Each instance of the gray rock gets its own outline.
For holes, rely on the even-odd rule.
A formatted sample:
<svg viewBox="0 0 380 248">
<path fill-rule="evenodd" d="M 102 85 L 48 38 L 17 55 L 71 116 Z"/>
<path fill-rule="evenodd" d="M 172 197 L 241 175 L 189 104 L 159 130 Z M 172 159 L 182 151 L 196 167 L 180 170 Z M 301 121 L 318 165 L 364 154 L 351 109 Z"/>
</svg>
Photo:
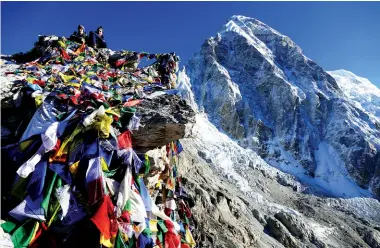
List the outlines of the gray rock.
<svg viewBox="0 0 380 248">
<path fill-rule="evenodd" d="M 376 230 L 370 230 L 366 232 L 364 236 L 364 241 L 372 248 L 380 248 L 380 232 Z"/>
<path fill-rule="evenodd" d="M 271 235 L 275 238 L 286 247 L 298 247 L 297 242 L 293 237 L 291 234 L 281 222 L 271 217 L 267 218 L 267 223 L 266 227 Z"/>
<path fill-rule="evenodd" d="M 294 216 L 288 213 L 284 212 L 280 212 L 274 215 L 274 217 L 278 220 L 289 230 L 292 235 L 302 240 L 308 239 L 311 235 L 309 231 L 303 222 L 299 220 Z"/>
<path fill-rule="evenodd" d="M 146 99 L 141 103 L 139 105 L 137 109 L 137 113 L 141 118 L 141 126 L 137 131 L 133 131 L 132 136 L 132 142 L 136 150 L 142 153 L 167 144 L 172 141 L 180 139 L 186 136 L 191 128 L 194 121 L 195 113 L 186 103 L 177 96 L 173 95 L 166 95 L 162 96 L 159 96 L 152 99 Z"/>
<path fill-rule="evenodd" d="M 253 209 L 252 212 L 253 216 L 264 226 L 268 225 L 267 224 L 266 219 L 265 221 L 264 215 L 263 217 L 261 213 L 260 215 L 260 213 L 257 209 Z"/>
</svg>

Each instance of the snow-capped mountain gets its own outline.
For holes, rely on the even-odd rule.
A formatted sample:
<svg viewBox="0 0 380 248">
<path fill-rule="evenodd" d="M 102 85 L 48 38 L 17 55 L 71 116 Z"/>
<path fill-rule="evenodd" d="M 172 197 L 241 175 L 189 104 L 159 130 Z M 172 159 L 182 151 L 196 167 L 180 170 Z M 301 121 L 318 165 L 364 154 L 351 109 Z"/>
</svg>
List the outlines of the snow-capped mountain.
<svg viewBox="0 0 380 248">
<path fill-rule="evenodd" d="M 380 89 L 373 84 L 366 78 L 360 77 L 349 71 L 344 70 L 340 70 L 330 71 L 327 72 L 332 75 L 347 98 L 354 102 L 356 107 L 366 112 L 370 115 L 372 115 L 380 119 Z"/>
<path fill-rule="evenodd" d="M 346 197 L 380 195 L 380 129 L 378 119 L 365 109 L 370 105 L 359 107 L 356 102 L 346 96 L 346 88 L 342 88 L 333 77 L 314 62 L 302 54 L 302 50 L 289 37 L 285 36 L 263 23 L 255 19 L 241 16 L 232 16 L 216 35 L 206 40 L 201 49 L 189 62 L 186 68 L 199 109 L 207 114 L 210 120 L 217 128 L 237 141 L 241 146 L 254 150 L 269 164 L 294 175 L 302 182 L 327 195 Z M 376 107 L 377 101 L 370 101 Z"/>
<path fill-rule="evenodd" d="M 377 236 L 379 232 L 368 227 L 374 224 L 369 223 L 379 223 L 379 203 L 376 199 L 355 197 L 349 199 L 321 198 L 308 194 L 298 193 L 309 191 L 292 176 L 282 172 L 270 165 L 254 151 L 241 147 L 229 137 L 221 132 L 212 124 L 204 113 L 199 113 L 196 117 L 196 122 L 189 137 L 181 141 L 185 149 L 185 154 L 181 158 L 180 172 L 184 174 L 187 182 L 186 186 L 194 203 L 193 211 L 200 224 L 198 228 L 201 238 L 200 247 L 349 247 L 365 247 L 369 245 L 374 248 L 380 241 Z M 194 109 L 198 108 L 191 90 L 191 82 L 183 69 L 178 75 L 178 87 L 180 94 Z M 353 195 L 358 193 L 352 191 L 359 188 L 351 181 L 341 179 L 345 185 L 334 185 L 340 187 L 330 194 L 344 193 Z M 326 188 L 330 185 L 320 179 L 312 180 L 304 176 L 304 180 L 313 186 L 311 190 L 316 192 L 318 187 Z M 318 156 L 322 163 L 328 162 L 323 154 L 328 153 L 329 145 L 323 144 Z M 370 220 L 364 227 L 358 220 Z M 333 173 L 341 168 L 329 168 Z M 330 170 L 327 166 L 318 169 Z M 300 164 L 298 169 L 294 166 L 294 170 L 301 170 Z M 319 173 L 327 174 L 326 170 Z M 291 229 L 291 234 L 286 231 Z M 292 163 L 297 164 L 293 159 Z"/>
</svg>

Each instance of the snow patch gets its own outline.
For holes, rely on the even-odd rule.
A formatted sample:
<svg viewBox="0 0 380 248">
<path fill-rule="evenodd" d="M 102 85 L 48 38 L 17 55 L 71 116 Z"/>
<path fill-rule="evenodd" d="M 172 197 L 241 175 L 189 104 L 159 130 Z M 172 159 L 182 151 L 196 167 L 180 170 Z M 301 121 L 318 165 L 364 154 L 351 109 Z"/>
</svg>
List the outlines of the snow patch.
<svg viewBox="0 0 380 248">
<path fill-rule="evenodd" d="M 184 100 L 191 106 L 194 111 L 197 111 L 198 107 L 195 101 L 194 93 L 193 93 L 191 89 L 191 85 L 189 77 L 187 76 L 185 68 L 183 68 L 183 70 L 178 73 L 177 84 L 177 88 L 176 88 L 179 92 L 179 94 L 183 100 Z"/>
<path fill-rule="evenodd" d="M 380 223 L 380 203 L 377 199 L 370 198 L 352 197 L 354 198 L 342 199 L 328 199 L 328 204 L 330 207 L 334 207 L 355 213 L 356 215 L 376 223 Z"/>
<path fill-rule="evenodd" d="M 218 170 L 228 179 L 233 181 L 241 191 L 246 192 L 253 190 L 248 186 L 248 181 L 241 176 L 239 174 L 235 169 L 235 164 L 233 160 L 233 155 L 231 147 L 232 143 L 227 136 L 221 133 L 210 123 L 205 115 L 200 114 L 196 116 L 196 123 L 193 129 L 193 133 L 194 137 L 198 142 L 197 142 L 200 146 L 204 146 L 203 149 L 198 149 L 204 153 L 204 158 L 210 160 L 214 167 Z"/>
<path fill-rule="evenodd" d="M 311 221 L 307 223 L 310 227 L 310 229 L 318 239 L 323 240 L 329 236 L 334 230 L 334 228 L 332 227 L 326 227 L 319 224 L 315 222 L 311 222 Z"/>
<path fill-rule="evenodd" d="M 333 195 L 341 197 L 353 197 L 357 196 L 366 197 L 370 197 L 371 195 L 368 190 L 365 190 L 359 187 L 351 178 L 343 162 L 333 147 L 322 141 L 315 152 L 315 156 L 317 164 L 317 167 L 315 171 L 315 182 L 323 188 L 328 191 Z"/>
<path fill-rule="evenodd" d="M 321 142 L 315 152 L 315 158 L 317 163 L 317 167 L 314 173 L 314 178 L 308 175 L 308 173 L 304 167 L 295 159 L 291 153 L 287 151 L 275 141 L 275 142 L 270 145 L 270 153 L 281 153 L 280 157 L 276 159 L 272 158 L 265 159 L 268 163 L 286 173 L 293 175 L 303 183 L 316 191 L 330 196 L 347 198 L 348 197 L 372 197 L 371 193 L 367 190 L 360 188 L 352 179 L 346 169 L 344 163 L 340 158 L 337 152 L 331 146 L 324 142 Z"/>
</svg>

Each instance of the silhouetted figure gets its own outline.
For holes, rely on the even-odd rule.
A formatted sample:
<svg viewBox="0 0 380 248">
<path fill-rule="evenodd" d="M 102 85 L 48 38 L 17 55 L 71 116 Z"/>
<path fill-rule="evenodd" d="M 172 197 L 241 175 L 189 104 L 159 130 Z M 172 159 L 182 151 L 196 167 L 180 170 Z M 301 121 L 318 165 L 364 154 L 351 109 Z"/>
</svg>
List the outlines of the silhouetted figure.
<svg viewBox="0 0 380 248">
<path fill-rule="evenodd" d="M 91 31 L 89 35 L 88 44 L 90 46 L 96 49 L 97 48 L 107 48 L 107 45 L 105 39 L 104 40 L 103 29 L 101 25 L 100 27 L 98 27 L 96 32 Z"/>
<path fill-rule="evenodd" d="M 87 35 L 85 31 L 85 29 L 83 25 L 79 25 L 78 27 L 78 31 L 75 31 L 69 38 L 69 40 L 79 43 L 85 43 L 87 39 Z"/>
</svg>

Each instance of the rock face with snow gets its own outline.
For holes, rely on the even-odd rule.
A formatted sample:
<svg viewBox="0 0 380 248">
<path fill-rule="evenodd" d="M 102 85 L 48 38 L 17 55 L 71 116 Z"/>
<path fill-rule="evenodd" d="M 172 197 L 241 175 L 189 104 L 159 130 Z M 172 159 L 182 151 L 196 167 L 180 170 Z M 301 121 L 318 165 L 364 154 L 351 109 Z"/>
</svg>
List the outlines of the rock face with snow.
<svg viewBox="0 0 380 248">
<path fill-rule="evenodd" d="M 303 55 L 301 49 L 290 38 L 283 35 L 258 20 L 241 16 L 233 16 L 216 35 L 205 42 L 199 53 L 192 58 L 186 67 L 199 109 L 207 113 L 211 121 L 222 131 L 238 141 L 240 145 L 254 150 L 270 164 L 286 172 L 292 173 L 315 190 L 326 195 L 344 197 L 380 195 L 380 137 L 379 120 L 375 115 L 377 109 L 366 104 L 360 108 L 356 102 L 346 96 L 346 91 L 336 80 L 313 61 Z M 378 105 L 375 97 L 371 105 Z M 368 107 L 371 111 L 364 111 Z"/>
</svg>

